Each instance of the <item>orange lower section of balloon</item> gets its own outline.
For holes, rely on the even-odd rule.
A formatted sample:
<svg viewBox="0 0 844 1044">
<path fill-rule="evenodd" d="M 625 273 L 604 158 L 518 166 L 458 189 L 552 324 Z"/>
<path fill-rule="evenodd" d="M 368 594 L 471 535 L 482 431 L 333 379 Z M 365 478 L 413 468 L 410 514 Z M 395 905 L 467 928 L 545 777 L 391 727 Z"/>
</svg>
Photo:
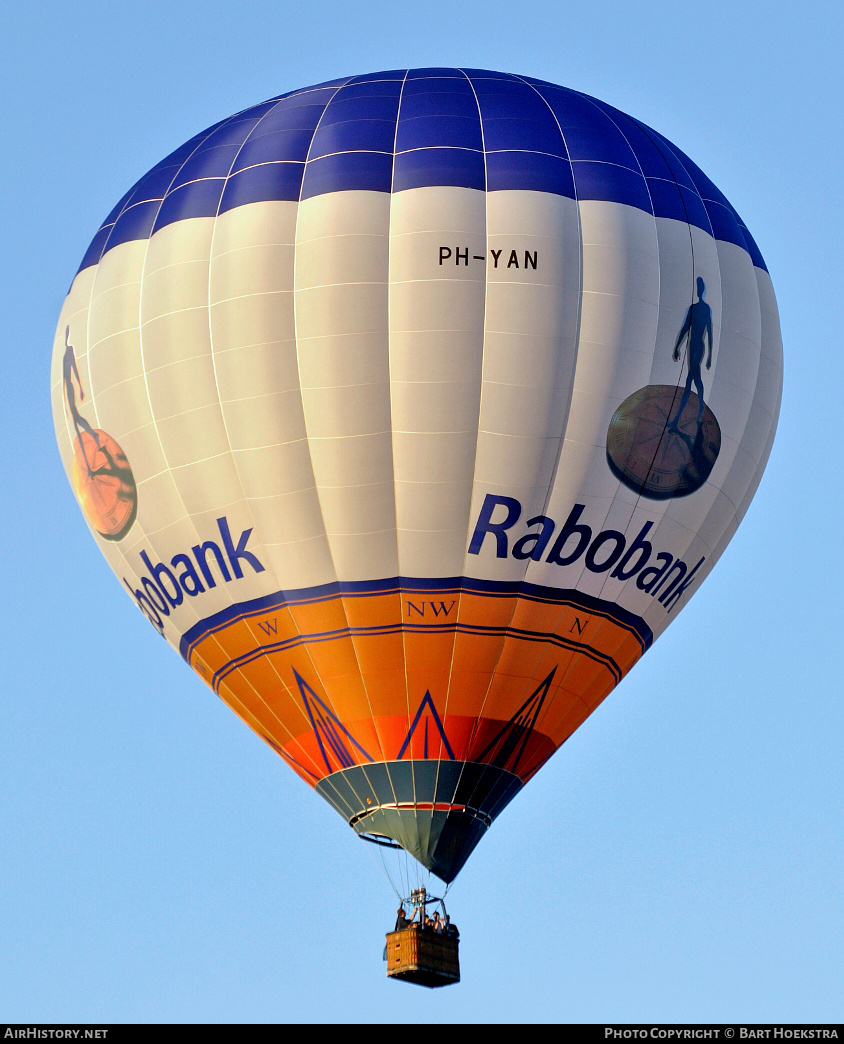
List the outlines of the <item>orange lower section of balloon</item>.
<svg viewBox="0 0 844 1044">
<path fill-rule="evenodd" d="M 243 615 L 196 638 L 187 651 L 188 660 L 223 699 L 311 785 L 338 770 L 371 762 L 435 759 L 495 764 L 527 781 L 597 707 L 644 652 L 642 637 L 629 625 L 600 612 L 516 594 L 500 595 L 456 590 L 451 594 L 438 590 L 437 615 L 423 608 L 435 603 L 418 592 L 390 591 L 281 604 Z"/>
</svg>

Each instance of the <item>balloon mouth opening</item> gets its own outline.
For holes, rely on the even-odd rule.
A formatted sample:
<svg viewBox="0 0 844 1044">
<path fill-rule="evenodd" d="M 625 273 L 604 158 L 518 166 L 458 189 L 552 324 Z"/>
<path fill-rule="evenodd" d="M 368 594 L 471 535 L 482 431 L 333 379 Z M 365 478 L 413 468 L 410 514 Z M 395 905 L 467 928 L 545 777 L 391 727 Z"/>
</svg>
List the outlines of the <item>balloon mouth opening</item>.
<svg viewBox="0 0 844 1044">
<path fill-rule="evenodd" d="M 333 773 L 319 782 L 316 789 L 347 821 L 363 840 L 386 847 L 402 849 L 448 884 L 455 878 L 495 818 L 524 785 L 513 773 L 496 766 L 472 762 L 421 760 L 404 760 L 356 766 Z"/>
</svg>

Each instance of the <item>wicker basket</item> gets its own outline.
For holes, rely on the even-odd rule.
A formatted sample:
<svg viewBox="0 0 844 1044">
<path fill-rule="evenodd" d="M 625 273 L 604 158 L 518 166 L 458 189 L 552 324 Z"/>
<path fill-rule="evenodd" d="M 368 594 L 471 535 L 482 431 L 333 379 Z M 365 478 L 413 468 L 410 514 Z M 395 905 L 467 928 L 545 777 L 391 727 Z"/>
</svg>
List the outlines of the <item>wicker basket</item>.
<svg viewBox="0 0 844 1044">
<path fill-rule="evenodd" d="M 426 929 L 420 929 L 414 925 L 410 928 L 387 933 L 387 976 L 434 988 L 460 982 L 458 952 L 458 939 Z"/>
</svg>

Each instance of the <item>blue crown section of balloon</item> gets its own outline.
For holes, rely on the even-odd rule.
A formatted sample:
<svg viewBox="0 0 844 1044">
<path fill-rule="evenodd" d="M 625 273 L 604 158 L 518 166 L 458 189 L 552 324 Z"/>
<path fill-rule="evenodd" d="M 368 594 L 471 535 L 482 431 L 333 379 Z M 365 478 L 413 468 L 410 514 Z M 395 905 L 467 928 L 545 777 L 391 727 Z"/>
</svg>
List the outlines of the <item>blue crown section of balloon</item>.
<svg viewBox="0 0 844 1044">
<path fill-rule="evenodd" d="M 536 190 L 580 200 L 601 200 L 625 204 L 656 216 L 680 220 L 745 249 L 756 267 L 766 267 L 754 240 L 732 206 L 701 170 L 663 136 L 618 110 L 584 94 L 537 79 L 481 70 L 428 69 L 383 72 L 345 78 L 298 90 L 244 110 L 197 135 L 156 165 L 117 204 L 94 237 L 79 270 L 95 265 L 108 250 L 124 242 L 149 238 L 160 228 L 186 218 L 214 216 L 246 204 L 262 201 L 293 201 L 344 190 L 392 192 L 428 186 L 453 186 L 484 190 Z"/>
</svg>

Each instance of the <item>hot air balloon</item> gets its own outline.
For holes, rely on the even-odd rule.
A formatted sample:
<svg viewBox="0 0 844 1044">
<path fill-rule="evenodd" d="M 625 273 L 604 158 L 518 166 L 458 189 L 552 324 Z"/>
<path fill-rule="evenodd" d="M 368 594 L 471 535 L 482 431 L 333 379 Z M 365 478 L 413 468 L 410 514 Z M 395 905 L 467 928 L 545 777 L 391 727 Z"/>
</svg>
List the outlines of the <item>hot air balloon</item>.
<svg viewBox="0 0 844 1044">
<path fill-rule="evenodd" d="M 364 838 L 403 849 L 446 882 L 452 881 L 495 818 L 615 687 L 700 586 L 735 531 L 758 485 L 773 441 L 781 390 L 781 343 L 773 288 L 760 252 L 734 208 L 694 163 L 652 128 L 591 97 L 541 80 L 481 70 L 428 68 L 347 77 L 284 94 L 224 119 L 171 153 L 127 191 L 97 231 L 73 281 L 58 322 L 52 370 L 53 408 L 61 456 L 92 533 L 130 600 L 212 689 Z"/>
</svg>

